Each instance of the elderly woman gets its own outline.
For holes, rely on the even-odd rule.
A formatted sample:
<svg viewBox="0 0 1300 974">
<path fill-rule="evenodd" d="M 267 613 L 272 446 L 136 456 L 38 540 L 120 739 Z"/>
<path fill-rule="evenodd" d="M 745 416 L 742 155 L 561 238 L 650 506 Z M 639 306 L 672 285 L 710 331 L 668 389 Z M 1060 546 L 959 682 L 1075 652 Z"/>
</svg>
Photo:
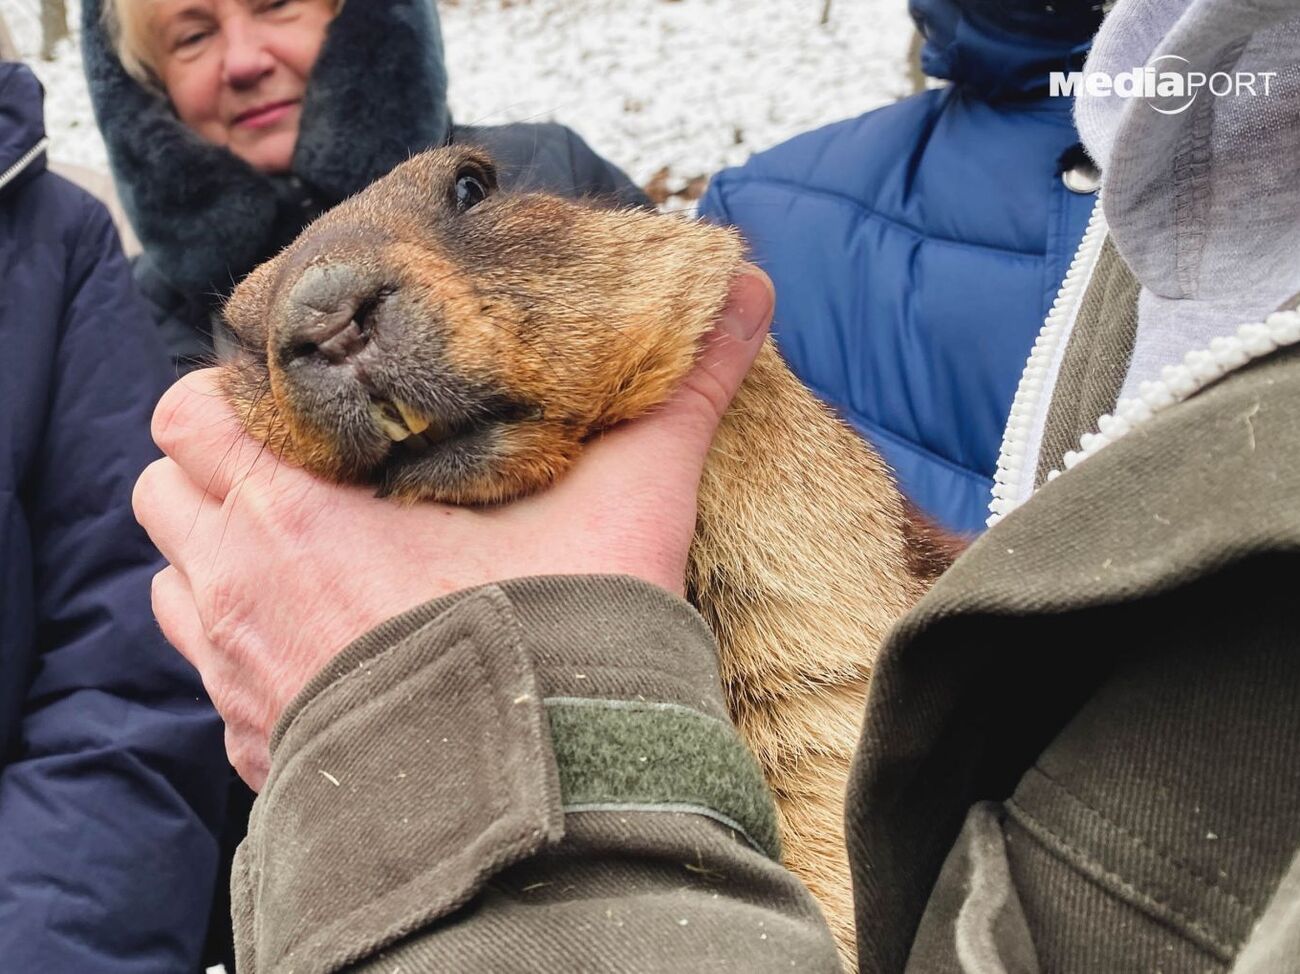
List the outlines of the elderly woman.
<svg viewBox="0 0 1300 974">
<path fill-rule="evenodd" d="M 502 164 L 503 184 L 514 189 L 536 188 L 571 196 L 603 196 L 622 203 L 645 203 L 645 198 L 621 172 L 601 159 L 572 131 L 555 123 L 470 127 L 453 124 L 446 103 L 447 81 L 437 15 L 432 0 L 370 0 L 345 4 L 335 0 L 89 0 L 83 6 L 83 52 L 93 100 L 126 211 L 145 249 L 135 268 L 137 281 L 155 306 L 171 355 L 183 365 L 205 358 L 225 338 L 213 312 L 241 277 L 292 239 L 315 216 L 378 178 L 415 151 L 449 143 L 473 142 L 487 147 Z"/>
</svg>

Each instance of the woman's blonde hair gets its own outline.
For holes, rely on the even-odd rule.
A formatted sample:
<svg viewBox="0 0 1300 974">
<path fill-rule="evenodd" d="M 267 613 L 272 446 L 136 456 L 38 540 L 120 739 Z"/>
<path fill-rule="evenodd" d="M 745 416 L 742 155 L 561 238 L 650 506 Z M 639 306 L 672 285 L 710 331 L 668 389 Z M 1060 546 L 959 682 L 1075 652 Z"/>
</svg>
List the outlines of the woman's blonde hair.
<svg viewBox="0 0 1300 974">
<path fill-rule="evenodd" d="M 151 28 L 151 8 L 156 0 L 103 0 L 101 18 L 105 32 L 111 46 L 128 75 L 145 85 L 162 88 L 157 74 Z M 333 0 L 336 15 L 342 8 L 346 0 Z"/>
<path fill-rule="evenodd" d="M 155 87 L 159 84 L 154 67 L 154 53 L 151 41 L 150 22 L 150 8 L 155 0 L 103 0 L 101 19 L 108 40 L 126 72 L 136 80 Z"/>
</svg>

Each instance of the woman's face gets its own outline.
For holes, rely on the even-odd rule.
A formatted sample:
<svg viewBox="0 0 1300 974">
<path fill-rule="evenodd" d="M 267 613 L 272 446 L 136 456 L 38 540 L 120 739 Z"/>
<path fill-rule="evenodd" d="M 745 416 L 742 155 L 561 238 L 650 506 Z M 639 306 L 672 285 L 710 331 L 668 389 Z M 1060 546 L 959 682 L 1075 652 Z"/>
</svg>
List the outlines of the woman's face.
<svg viewBox="0 0 1300 974">
<path fill-rule="evenodd" d="M 156 70 L 181 121 L 207 141 L 225 147 L 260 171 L 271 173 L 289 170 L 298 135 L 302 103 L 310 75 L 336 7 L 333 0 L 155 0 L 152 25 Z"/>
</svg>

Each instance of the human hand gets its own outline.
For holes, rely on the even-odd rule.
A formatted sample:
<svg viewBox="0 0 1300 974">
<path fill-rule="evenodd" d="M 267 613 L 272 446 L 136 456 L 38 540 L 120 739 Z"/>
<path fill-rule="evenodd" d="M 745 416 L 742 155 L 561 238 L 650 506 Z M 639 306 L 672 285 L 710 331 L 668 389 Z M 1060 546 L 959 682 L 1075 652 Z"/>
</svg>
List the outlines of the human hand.
<svg viewBox="0 0 1300 974">
<path fill-rule="evenodd" d="M 376 498 L 368 489 L 326 483 L 284 464 L 247 436 L 220 391 L 215 370 L 196 372 L 176 383 L 162 398 L 153 417 L 153 437 L 167 456 L 146 468 L 132 498 L 137 517 L 170 564 L 153 579 L 153 609 L 165 636 L 197 668 L 226 728 L 227 756 L 248 785 L 260 790 L 269 769 L 269 737 L 284 707 L 347 644 L 385 620 L 436 597 L 486 583 L 541 574 L 629 574 L 682 595 L 700 474 L 718 422 L 766 338 L 774 301 L 771 283 L 758 268 L 747 268 L 733 286 L 729 301 L 693 372 L 663 409 L 601 436 L 553 489 L 491 510 L 427 503 L 405 506 Z"/>
</svg>

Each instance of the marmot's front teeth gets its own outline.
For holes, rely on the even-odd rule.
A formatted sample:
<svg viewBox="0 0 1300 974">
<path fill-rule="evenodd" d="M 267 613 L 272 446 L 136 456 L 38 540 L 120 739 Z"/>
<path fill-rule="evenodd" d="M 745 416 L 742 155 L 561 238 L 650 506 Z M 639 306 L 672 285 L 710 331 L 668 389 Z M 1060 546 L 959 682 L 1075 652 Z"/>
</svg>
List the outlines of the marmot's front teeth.
<svg viewBox="0 0 1300 974">
<path fill-rule="evenodd" d="M 394 404 L 403 421 L 411 434 L 420 434 L 431 426 L 431 420 L 407 404 L 395 399 Z"/>
<path fill-rule="evenodd" d="M 449 429 L 443 424 L 435 421 L 409 405 L 398 400 L 382 400 L 372 399 L 369 406 L 370 415 L 382 432 L 395 442 L 402 442 L 424 434 L 423 439 L 429 443 L 435 443 L 449 435 Z"/>
<path fill-rule="evenodd" d="M 411 436 L 412 432 L 403 421 L 402 416 L 392 403 L 385 401 L 371 400 L 369 407 L 370 415 L 382 432 L 395 442 L 400 442 Z"/>
</svg>

